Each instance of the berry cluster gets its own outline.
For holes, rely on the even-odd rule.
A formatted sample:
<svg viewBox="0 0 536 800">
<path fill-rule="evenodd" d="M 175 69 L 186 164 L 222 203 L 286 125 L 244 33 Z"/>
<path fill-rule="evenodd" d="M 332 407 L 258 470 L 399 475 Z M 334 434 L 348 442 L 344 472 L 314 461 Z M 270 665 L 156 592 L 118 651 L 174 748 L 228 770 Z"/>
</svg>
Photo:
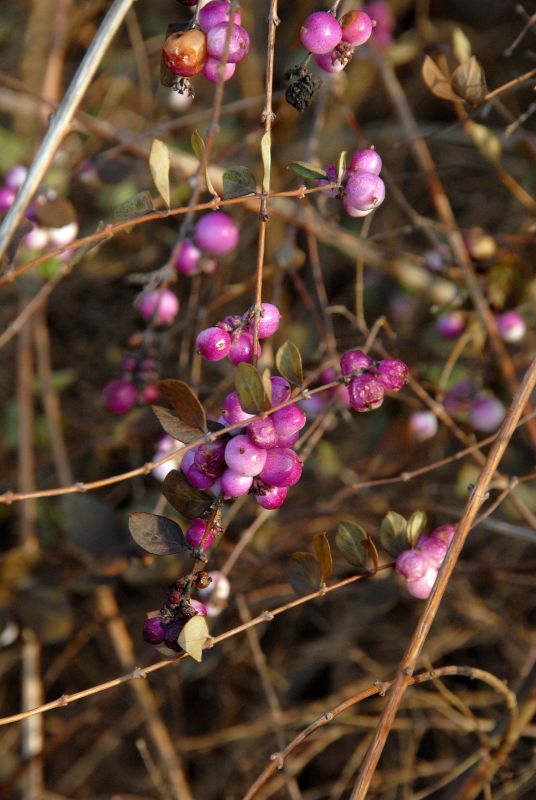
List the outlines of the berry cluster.
<svg viewBox="0 0 536 800">
<path fill-rule="evenodd" d="M 177 250 L 175 261 L 176 270 L 181 274 L 192 276 L 203 272 L 211 274 L 217 270 L 217 263 L 213 257 L 225 254 L 232 250 L 238 245 L 239 233 L 236 223 L 225 212 L 215 211 L 203 215 L 196 223 L 192 239 L 186 238 L 180 244 Z"/>
<path fill-rule="evenodd" d="M 223 80 L 229 80 L 234 74 L 237 65 L 248 53 L 250 41 L 248 32 L 241 25 L 240 11 L 236 10 L 234 14 L 227 55 L 223 62 L 231 13 L 231 0 L 213 0 L 197 10 L 191 25 L 185 30 L 175 30 L 168 34 L 162 47 L 162 61 L 164 66 L 174 78 L 173 85 L 179 92 L 193 93 L 188 79 L 201 73 L 212 83 L 217 83 L 220 78 L 220 69 L 223 69 Z M 182 3 L 191 7 L 197 6 L 197 2 Z"/>
<path fill-rule="evenodd" d="M 420 599 L 426 599 L 430 594 L 437 577 L 438 571 L 444 559 L 455 532 L 455 524 L 446 524 L 437 528 L 428 536 L 420 536 L 415 548 L 406 550 L 399 554 L 396 561 L 396 569 L 399 575 L 404 579 L 407 591 L 414 597 Z"/>
<path fill-rule="evenodd" d="M 407 383 L 409 372 L 407 365 L 399 359 L 385 359 L 377 361 L 360 350 L 350 350 L 342 355 L 340 361 L 341 373 L 347 384 L 349 403 L 352 408 L 359 412 L 374 410 L 382 405 L 385 391 L 398 392 Z"/>
<path fill-rule="evenodd" d="M 243 316 L 235 315 L 227 316 L 215 326 L 204 329 L 199 333 L 196 343 L 198 352 L 208 361 L 219 361 L 228 356 L 230 360 L 235 366 L 242 362 L 253 363 L 255 311 L 253 306 Z M 278 329 L 281 317 L 279 310 L 275 305 L 268 303 L 263 303 L 261 307 L 258 329 L 259 339 L 267 338 L 273 335 Z M 261 349 L 259 344 L 257 354 L 258 359 L 261 355 Z"/>
<path fill-rule="evenodd" d="M 332 197 L 342 196 L 343 207 L 351 217 L 364 217 L 380 206 L 385 197 L 385 184 L 379 176 L 382 166 L 382 159 L 374 148 L 357 150 L 353 155 L 347 168 L 340 189 L 334 189 L 324 190 Z M 338 181 L 337 170 L 334 164 L 329 164 L 325 170 L 329 179 L 323 179 L 318 182 L 321 185 Z"/>
<path fill-rule="evenodd" d="M 355 46 L 363 45 L 370 38 L 374 23 L 365 11 L 354 10 L 346 13 L 339 20 L 330 12 L 315 12 L 308 16 L 300 29 L 300 39 L 303 46 L 314 55 L 317 65 L 323 70 L 329 73 L 334 73 L 342 71 L 352 58 Z"/>
<path fill-rule="evenodd" d="M 130 337 L 129 348 L 121 363 L 119 377 L 110 380 L 105 386 L 102 393 L 103 403 L 107 411 L 116 415 L 123 415 L 132 409 L 137 403 L 144 404 L 151 404 L 157 401 L 158 395 L 156 383 L 158 376 L 156 353 L 153 348 L 147 348 L 144 344 L 142 334 L 135 333 Z"/>
<path fill-rule="evenodd" d="M 207 608 L 203 603 L 194 599 L 190 599 L 189 594 L 190 587 L 187 578 L 182 577 L 174 582 L 168 589 L 166 600 L 159 612 L 145 621 L 142 634 L 144 640 L 148 643 L 154 645 L 163 645 L 176 652 L 183 652 L 177 641 L 180 633 L 189 619 L 198 614 L 207 617 Z M 196 588 L 209 586 L 210 580 L 206 572 L 201 572 L 196 576 Z"/>
</svg>

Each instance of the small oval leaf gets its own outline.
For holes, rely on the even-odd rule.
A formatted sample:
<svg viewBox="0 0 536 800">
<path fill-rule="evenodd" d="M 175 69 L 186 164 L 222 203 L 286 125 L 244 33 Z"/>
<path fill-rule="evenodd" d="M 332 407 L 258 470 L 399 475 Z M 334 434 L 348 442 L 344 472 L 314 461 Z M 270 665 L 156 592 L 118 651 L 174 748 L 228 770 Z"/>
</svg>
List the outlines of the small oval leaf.
<svg viewBox="0 0 536 800">
<path fill-rule="evenodd" d="M 189 619 L 179 634 L 178 641 L 179 646 L 197 662 L 201 662 L 204 643 L 209 636 L 209 630 L 204 616 L 197 614 Z"/>
<path fill-rule="evenodd" d="M 263 406 L 263 410 L 268 410 L 272 405 L 272 391 L 271 374 L 269 368 L 265 368 L 262 373 L 261 378 L 264 394 L 265 401 Z"/>
<path fill-rule="evenodd" d="M 451 84 L 453 89 L 459 96 L 472 105 L 478 105 L 483 102 L 487 93 L 487 87 L 484 72 L 481 66 L 475 57 L 471 55 L 471 58 L 458 66 L 452 75 L 451 80 Z"/>
<path fill-rule="evenodd" d="M 182 531 L 178 524 L 166 517 L 143 512 L 136 512 L 129 515 L 129 530 L 135 542 L 146 551 L 155 555 L 167 555 L 179 553 L 187 548 Z"/>
<path fill-rule="evenodd" d="M 300 595 L 305 595 L 315 591 L 319 588 L 321 575 L 320 568 L 317 560 L 310 553 L 304 552 L 291 553 L 288 569 L 288 576 L 290 584 L 296 593 Z"/>
<path fill-rule="evenodd" d="M 205 143 L 203 138 L 200 133 L 195 129 L 191 136 L 191 143 L 192 149 L 197 158 L 202 162 L 205 150 Z"/>
<path fill-rule="evenodd" d="M 149 157 L 149 165 L 151 173 L 155 186 L 168 208 L 170 207 L 170 187 L 169 180 L 170 160 L 168 148 L 165 143 L 157 139 L 153 139 Z"/>
<path fill-rule="evenodd" d="M 204 432 L 208 431 L 205 411 L 200 401 L 190 387 L 185 383 L 181 381 L 172 379 L 165 379 L 157 382 L 157 386 L 161 395 L 171 404 L 183 422 L 192 427 L 196 427 Z"/>
<path fill-rule="evenodd" d="M 367 566 L 367 550 L 363 547 L 362 542 L 368 537 L 365 531 L 359 524 L 346 520 L 339 522 L 335 543 L 337 547 L 345 559 L 353 566 L 366 570 Z"/>
<path fill-rule="evenodd" d="M 414 548 L 416 545 L 419 538 L 423 533 L 427 525 L 427 514 L 423 511 L 417 510 L 411 514 L 407 522 L 406 534 L 408 543 L 410 548 Z"/>
<path fill-rule="evenodd" d="M 257 369 L 253 365 L 242 362 L 238 364 L 235 373 L 235 384 L 236 390 L 239 396 L 240 404 L 244 412 L 254 414 L 258 413 L 263 409 L 264 399 L 264 392 L 261 377 Z"/>
<path fill-rule="evenodd" d="M 176 470 L 171 470 L 164 479 L 162 486 L 163 494 L 171 505 L 188 519 L 192 519 L 200 516 L 213 504 L 214 499 L 207 494 L 191 486 L 187 481 L 183 473 Z"/>
<path fill-rule="evenodd" d="M 297 345 L 287 340 L 278 350 L 276 354 L 276 366 L 282 376 L 292 384 L 299 386 L 303 385 L 303 372 L 301 355 Z"/>
<path fill-rule="evenodd" d="M 378 569 L 379 565 L 379 558 L 377 549 L 371 537 L 367 536 L 361 543 L 363 547 L 367 552 L 372 562 L 373 566 L 373 572 L 376 573 Z"/>
<path fill-rule="evenodd" d="M 242 166 L 233 166 L 223 172 L 223 195 L 224 199 L 230 199 L 256 193 L 256 183 L 254 175 L 248 167 Z"/>
<path fill-rule="evenodd" d="M 301 176 L 310 179 L 314 180 L 327 179 L 328 177 L 327 173 L 322 169 L 311 163 L 299 161 L 294 161 L 288 167 Z"/>
<path fill-rule="evenodd" d="M 178 443 L 189 444 L 197 440 L 202 436 L 202 432 L 198 427 L 193 428 L 185 423 L 171 411 L 161 406 L 153 405 L 152 409 L 159 421 L 164 431 L 172 437 L 177 440 Z"/>
<path fill-rule="evenodd" d="M 438 98 L 453 101 L 459 101 L 459 97 L 452 88 L 450 82 L 450 76 L 442 71 L 438 65 L 434 62 L 430 56 L 426 56 L 423 63 L 421 72 L 424 83 L 432 94 Z"/>
<path fill-rule="evenodd" d="M 329 579 L 332 573 L 333 565 L 331 550 L 330 545 L 325 532 L 315 534 L 313 541 L 313 547 L 315 555 L 320 567 L 321 577 L 321 582 L 324 583 Z"/>
<path fill-rule="evenodd" d="M 389 554 L 395 558 L 403 551 L 408 549 L 407 522 L 403 516 L 395 512 L 390 511 L 383 519 L 380 528 L 380 540 L 383 547 Z"/>
</svg>

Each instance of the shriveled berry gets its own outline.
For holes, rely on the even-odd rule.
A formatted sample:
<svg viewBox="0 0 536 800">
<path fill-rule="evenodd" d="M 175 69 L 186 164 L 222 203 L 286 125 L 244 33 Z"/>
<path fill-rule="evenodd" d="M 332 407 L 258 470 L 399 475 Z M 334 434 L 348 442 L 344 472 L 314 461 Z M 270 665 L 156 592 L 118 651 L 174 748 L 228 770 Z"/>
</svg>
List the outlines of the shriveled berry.
<svg viewBox="0 0 536 800">
<path fill-rule="evenodd" d="M 224 458 L 225 444 L 220 438 L 214 442 L 203 443 L 195 449 L 194 463 L 199 470 L 215 480 L 220 476 L 225 466 Z"/>
<path fill-rule="evenodd" d="M 257 494 L 255 499 L 258 505 L 265 509 L 271 510 L 279 508 L 282 505 L 286 498 L 288 493 L 288 488 L 280 486 L 270 486 L 262 493 Z"/>
<path fill-rule="evenodd" d="M 341 26 L 335 17 L 328 12 L 319 11 L 313 13 L 307 17 L 302 26 L 300 32 L 300 40 L 302 44 L 306 49 L 315 54 L 323 54 L 331 52 L 342 39 L 342 31 Z"/>
<path fill-rule="evenodd" d="M 384 397 L 384 386 L 379 380 L 368 374 L 363 374 L 352 379 L 348 387 L 350 404 L 353 409 L 359 412 L 364 412 L 376 409 L 382 405 Z"/>
<path fill-rule="evenodd" d="M 315 61 L 319 68 L 330 74 L 334 74 L 342 72 L 350 61 L 352 56 L 352 47 L 348 50 L 341 49 L 339 44 L 335 49 L 325 54 L 318 54 L 314 56 Z"/>
<path fill-rule="evenodd" d="M 196 342 L 197 351 L 208 361 L 220 361 L 228 355 L 231 345 L 231 338 L 227 332 L 218 327 L 210 327 L 201 331 L 198 336 Z"/>
<path fill-rule="evenodd" d="M 344 376 L 357 375 L 370 368 L 374 365 L 374 361 L 372 357 L 359 349 L 347 351 L 342 354 L 340 361 L 341 374 Z"/>
<path fill-rule="evenodd" d="M 144 622 L 142 636 L 145 642 L 152 645 L 156 645 L 160 644 L 164 641 L 165 631 L 162 618 L 159 615 L 148 619 Z"/>
<path fill-rule="evenodd" d="M 387 391 L 398 391 L 408 382 L 409 371 L 407 365 L 399 359 L 383 359 L 378 366 L 378 379 Z"/>
<path fill-rule="evenodd" d="M 353 208 L 363 211 L 369 211 L 378 207 L 383 201 L 385 197 L 385 186 L 381 178 L 373 174 L 362 172 L 358 172 L 351 175 L 348 179 L 346 186 L 346 197 Z"/>
<path fill-rule="evenodd" d="M 363 45 L 370 37 L 373 29 L 372 22 L 368 14 L 363 11 L 354 11 L 356 10 L 345 13 L 340 21 L 342 32 L 342 37 L 344 41 L 356 46 Z"/>
<path fill-rule="evenodd" d="M 265 449 L 270 449 L 278 445 L 278 436 L 271 418 L 255 420 L 248 425 L 247 430 L 247 434 L 251 441 L 258 447 Z"/>
<path fill-rule="evenodd" d="M 207 59 L 207 38 L 202 31 L 195 29 L 173 33 L 165 40 L 162 51 L 164 62 L 172 73 L 184 77 L 192 77 L 202 71 Z"/>
<path fill-rule="evenodd" d="M 247 54 L 249 49 L 250 41 L 248 32 L 241 25 L 233 24 L 231 32 L 228 52 L 227 57 L 227 61 L 233 63 L 241 61 Z M 208 53 L 213 59 L 222 60 L 224 53 L 228 27 L 228 22 L 223 22 L 216 25 L 209 30 L 207 34 L 207 47 Z"/>
</svg>

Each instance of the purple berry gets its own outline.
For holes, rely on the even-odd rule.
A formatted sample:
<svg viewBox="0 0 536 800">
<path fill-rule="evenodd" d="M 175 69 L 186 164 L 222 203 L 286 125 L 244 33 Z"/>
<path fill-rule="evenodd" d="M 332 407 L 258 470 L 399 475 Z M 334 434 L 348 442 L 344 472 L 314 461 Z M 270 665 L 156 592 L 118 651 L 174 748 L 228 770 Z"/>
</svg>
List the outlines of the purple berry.
<svg viewBox="0 0 536 800">
<path fill-rule="evenodd" d="M 102 396 L 105 408 L 111 413 L 119 415 L 126 413 L 135 406 L 137 399 L 137 392 L 135 387 L 131 381 L 122 379 L 113 379 L 105 385 Z"/>
<path fill-rule="evenodd" d="M 486 433 L 492 432 L 496 430 L 504 419 L 506 412 L 505 406 L 499 399 L 492 395 L 481 395 L 472 401 L 469 411 L 469 421 L 476 430 Z"/>
<path fill-rule="evenodd" d="M 323 54 L 331 52 L 342 39 L 342 31 L 341 26 L 335 17 L 328 12 L 319 11 L 313 13 L 307 17 L 302 26 L 300 32 L 300 40 L 302 44 L 306 49 L 315 54 Z"/>
<path fill-rule="evenodd" d="M 286 448 L 274 448 L 266 451 L 266 461 L 263 469 L 260 474 L 260 478 L 267 483 L 273 486 L 287 487 L 297 482 L 301 476 L 302 466 L 301 462 L 297 454 L 293 450 Z"/>
<path fill-rule="evenodd" d="M 229 469 L 224 470 L 220 478 L 222 491 L 226 497 L 239 497 L 247 494 L 253 483 L 253 478 L 250 476 L 245 476 L 240 474 L 229 468 Z"/>
<path fill-rule="evenodd" d="M 370 369 L 374 364 L 373 358 L 360 350 L 351 350 L 342 354 L 340 361 L 341 374 L 345 377 L 352 375 L 359 375 L 365 370 Z M 332 378 L 328 380 L 334 380 Z"/>
<path fill-rule="evenodd" d="M 319 179 L 318 184 L 320 186 L 327 185 L 338 182 L 337 170 L 334 164 L 328 164 L 324 169 L 327 175 L 326 179 Z M 335 198 L 339 195 L 339 188 L 325 189 L 324 192 L 328 197 Z"/>
<path fill-rule="evenodd" d="M 201 8 L 199 15 L 199 26 L 203 32 L 208 33 L 210 29 L 221 23 L 229 22 L 230 16 L 230 0 L 213 0 Z M 241 18 L 240 11 L 236 10 L 234 16 L 233 23 L 237 25 L 241 24 Z"/>
<path fill-rule="evenodd" d="M 342 31 L 342 40 L 356 46 L 363 45 L 370 38 L 373 28 L 372 21 L 365 11 L 349 11 L 341 18 L 340 23 Z"/>
<path fill-rule="evenodd" d="M 238 334 L 234 334 L 231 340 L 231 344 L 228 355 L 230 360 L 235 366 L 241 363 L 253 363 L 253 345 L 254 343 L 253 336 L 249 333 L 245 331 Z M 261 354 L 261 349 L 258 343 L 257 350 L 257 358 L 260 358 Z"/>
<path fill-rule="evenodd" d="M 407 581 L 414 581 L 423 577 L 426 573 L 429 566 L 427 558 L 420 550 L 414 549 L 408 549 L 399 554 L 396 561 L 396 569 L 399 575 Z"/>
<path fill-rule="evenodd" d="M 144 622 L 142 636 L 145 642 L 152 645 L 156 645 L 160 644 L 164 641 L 165 631 L 162 618 L 159 615 L 148 619 Z"/>
<path fill-rule="evenodd" d="M 255 415 L 244 412 L 240 404 L 239 396 L 237 392 L 231 392 L 224 398 L 222 409 L 222 416 L 226 425 L 232 425 L 241 422 L 245 422 Z M 231 435 L 238 435 L 239 431 L 231 431 Z"/>
<path fill-rule="evenodd" d="M 409 429 L 412 439 L 418 442 L 422 442 L 434 437 L 438 429 L 438 420 L 434 413 L 430 411 L 416 411 L 411 414 L 409 421 Z"/>
<path fill-rule="evenodd" d="M 427 599 L 431 592 L 437 577 L 438 571 L 435 567 L 430 566 L 424 576 L 418 580 L 406 582 L 406 588 L 409 594 L 418 599 Z"/>
<path fill-rule="evenodd" d="M 191 466 L 194 465 L 195 459 L 196 448 L 186 452 L 183 457 L 180 465 L 181 469 L 184 473 L 186 475 Z"/>
<path fill-rule="evenodd" d="M 225 448 L 225 462 L 230 469 L 241 475 L 246 476 L 253 477 L 260 474 L 266 462 L 267 454 L 266 450 L 256 446 L 247 435 L 238 435 L 229 441 Z"/>
<path fill-rule="evenodd" d="M 288 488 L 279 486 L 269 486 L 264 494 L 257 494 L 255 499 L 258 505 L 265 509 L 271 510 L 279 508 L 283 503 L 287 496 L 288 492 Z"/>
<path fill-rule="evenodd" d="M 13 203 L 17 193 L 15 189 L 5 186 L 0 188 L 0 213 L 4 213 L 10 208 Z"/>
<path fill-rule="evenodd" d="M 386 390 L 397 392 L 407 383 L 409 372 L 407 365 L 402 361 L 398 359 L 383 359 L 378 366 L 378 379 L 382 384 Z"/>
<path fill-rule="evenodd" d="M 206 532 L 206 523 L 202 518 L 197 518 L 193 520 L 185 534 L 185 539 L 188 545 L 193 548 L 197 548 L 200 547 Z M 212 543 L 214 538 L 214 534 L 211 530 L 206 537 L 203 546 L 203 550 L 208 550 Z"/>
<path fill-rule="evenodd" d="M 175 619 L 164 627 L 164 643 L 168 648 L 177 652 L 182 652 L 182 649 L 178 643 L 178 638 L 187 620 L 181 617 Z"/>
<path fill-rule="evenodd" d="M 287 401 L 291 395 L 291 388 L 289 383 L 283 378 L 279 376 L 275 376 L 271 378 L 272 396 L 272 406 L 275 406 Z"/>
<path fill-rule="evenodd" d="M 258 447 L 264 449 L 269 449 L 278 446 L 278 436 L 275 429 L 274 424 L 271 418 L 255 420 L 248 425 L 247 430 L 247 434 L 252 443 Z"/>
<path fill-rule="evenodd" d="M 171 324 L 174 320 L 179 310 L 180 305 L 177 296 L 172 291 L 168 290 L 157 289 L 142 296 L 139 306 L 142 317 L 148 322 L 153 320 L 155 325 L 162 326 Z"/>
<path fill-rule="evenodd" d="M 201 73 L 212 83 L 218 83 L 220 79 L 220 68 L 223 64 L 220 60 L 210 57 L 209 57 Z M 223 80 L 226 81 L 232 78 L 236 69 L 236 63 L 231 62 L 227 62 L 223 69 Z"/>
<path fill-rule="evenodd" d="M 363 211 L 370 211 L 378 207 L 383 201 L 385 197 L 385 186 L 382 180 L 379 176 L 363 172 L 360 172 L 351 174 L 346 185 L 346 196 L 350 205 L 355 209 Z"/>
<path fill-rule="evenodd" d="M 281 316 L 278 308 L 274 305 L 270 303 L 262 303 L 261 310 L 259 318 L 258 333 L 260 339 L 271 337 L 277 330 L 280 324 Z M 249 330 L 253 335 L 254 327 L 254 320 L 253 313 L 254 309 L 252 309 L 244 315 L 250 319 L 249 324 Z"/>
<path fill-rule="evenodd" d="M 363 374 L 352 379 L 348 387 L 349 393 L 350 404 L 353 409 L 359 412 L 364 412 L 376 409 L 382 405 L 384 397 L 384 386 L 379 380 L 368 374 Z"/>
<path fill-rule="evenodd" d="M 463 332 L 465 328 L 465 319 L 463 313 L 459 311 L 451 311 L 440 315 L 436 321 L 436 327 L 441 336 L 445 338 L 455 338 Z"/>
<path fill-rule="evenodd" d="M 202 490 L 208 489 L 213 484 L 215 479 L 200 470 L 194 462 L 185 472 L 188 483 L 194 488 Z"/>
<path fill-rule="evenodd" d="M 285 438 L 291 436 L 301 430 L 306 423 L 306 415 L 297 405 L 290 405 L 275 412 L 272 416 L 273 424 L 278 437 Z"/>
<path fill-rule="evenodd" d="M 204 215 L 198 221 L 195 227 L 194 235 L 195 241 L 198 247 L 212 255 L 220 255 L 228 252 L 233 249 L 237 245 L 239 238 L 238 227 L 231 217 L 225 213 L 220 211 L 215 211 Z"/>
<path fill-rule="evenodd" d="M 231 338 L 227 332 L 218 327 L 210 327 L 201 331 L 198 336 L 196 342 L 196 346 L 198 353 L 208 361 L 220 361 L 228 355 L 231 345 Z"/>
<path fill-rule="evenodd" d="M 512 343 L 522 340 L 526 332 L 526 323 L 522 316 L 516 311 L 508 311 L 501 314 L 497 317 L 497 326 L 501 337 L 505 342 Z"/>
<path fill-rule="evenodd" d="M 348 172 L 351 173 L 363 172 L 378 176 L 382 168 L 382 159 L 374 148 L 372 147 L 365 149 L 356 151 L 353 155 L 348 168 Z"/>
<path fill-rule="evenodd" d="M 448 546 L 443 540 L 438 537 L 424 537 L 424 536 L 419 539 L 417 546 L 427 560 L 429 564 L 437 569 L 439 569 L 445 557 L 448 547 Z"/>
<path fill-rule="evenodd" d="M 176 269 L 179 273 L 190 276 L 198 274 L 200 267 L 201 252 L 190 239 L 186 238 L 181 244 L 176 257 L 175 264 Z"/>
<path fill-rule="evenodd" d="M 241 61 L 248 53 L 250 42 L 249 35 L 245 28 L 240 25 L 234 24 L 232 28 L 228 53 L 227 61 L 234 63 Z M 224 52 L 228 26 L 228 22 L 223 22 L 216 25 L 209 30 L 207 34 L 207 51 L 209 56 L 218 60 L 222 60 Z"/>
<path fill-rule="evenodd" d="M 225 466 L 224 458 L 225 444 L 221 439 L 214 442 L 203 443 L 195 449 L 194 463 L 199 470 L 214 480 L 220 476 Z"/>
</svg>

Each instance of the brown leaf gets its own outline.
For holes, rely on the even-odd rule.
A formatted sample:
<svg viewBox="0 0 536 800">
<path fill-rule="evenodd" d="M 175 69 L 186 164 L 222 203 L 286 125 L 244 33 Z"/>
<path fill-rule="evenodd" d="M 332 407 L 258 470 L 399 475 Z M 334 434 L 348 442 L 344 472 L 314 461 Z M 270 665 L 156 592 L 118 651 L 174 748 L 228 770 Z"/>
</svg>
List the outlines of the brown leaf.
<svg viewBox="0 0 536 800">
<path fill-rule="evenodd" d="M 182 531 L 178 524 L 166 517 L 144 512 L 136 512 L 129 515 L 129 530 L 135 542 L 146 551 L 155 555 L 167 555 L 179 553 L 187 548 Z"/>
<path fill-rule="evenodd" d="M 164 431 L 180 443 L 190 444 L 200 438 L 202 432 L 199 428 L 189 426 L 171 411 L 161 406 L 153 405 L 152 409 L 159 421 Z"/>
<path fill-rule="evenodd" d="M 289 582 L 296 593 L 300 595 L 306 595 L 318 589 L 320 585 L 320 568 L 317 560 L 310 553 L 304 552 L 296 552 L 291 555 L 288 570 Z"/>
<path fill-rule="evenodd" d="M 212 505 L 214 499 L 207 494 L 191 486 L 182 473 L 176 470 L 171 470 L 164 480 L 162 487 L 163 494 L 171 505 L 188 519 L 192 519 L 198 517 Z"/>
<path fill-rule="evenodd" d="M 315 534 L 313 541 L 313 547 L 315 555 L 320 567 L 321 577 L 322 584 L 328 580 L 332 573 L 333 563 L 330 545 L 325 532 Z"/>
<path fill-rule="evenodd" d="M 459 101 L 459 97 L 454 91 L 450 82 L 450 76 L 444 73 L 434 61 L 428 56 L 426 56 L 423 63 L 421 72 L 424 83 L 432 94 L 439 98 L 452 101 Z"/>
<path fill-rule="evenodd" d="M 478 105 L 483 102 L 487 93 L 487 87 L 484 72 L 481 66 L 475 57 L 471 56 L 469 60 L 459 65 L 451 76 L 451 84 L 453 89 L 459 96 L 472 105 Z"/>
<path fill-rule="evenodd" d="M 165 379 L 157 382 L 157 386 L 161 394 L 173 407 L 183 422 L 204 432 L 207 431 L 206 415 L 203 406 L 191 388 L 185 383 L 181 381 L 172 379 Z"/>
</svg>

